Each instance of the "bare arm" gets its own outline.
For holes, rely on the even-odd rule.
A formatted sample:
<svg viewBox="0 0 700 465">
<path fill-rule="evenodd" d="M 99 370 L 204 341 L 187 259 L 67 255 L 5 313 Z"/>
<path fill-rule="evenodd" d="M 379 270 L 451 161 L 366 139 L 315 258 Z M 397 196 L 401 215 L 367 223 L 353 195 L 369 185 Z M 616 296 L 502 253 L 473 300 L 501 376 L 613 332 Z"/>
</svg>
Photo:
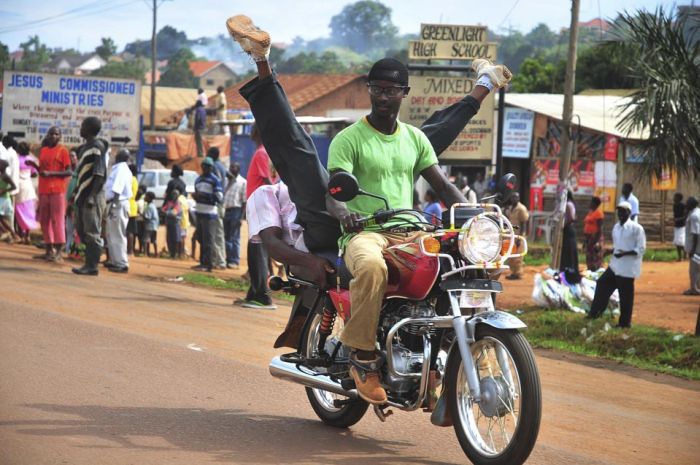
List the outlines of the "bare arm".
<svg viewBox="0 0 700 465">
<path fill-rule="evenodd" d="M 350 212 L 344 202 L 341 202 L 334 199 L 327 193 L 326 196 L 326 207 L 328 212 L 335 218 L 339 220 L 343 228 L 347 232 L 358 232 L 362 227 L 356 222 L 362 217 L 358 213 Z M 343 170 L 336 170 L 331 173 L 332 175 Z"/>
<path fill-rule="evenodd" d="M 449 181 L 441 169 L 435 164 L 423 170 L 421 174 L 428 182 L 432 188 L 448 209 L 453 203 L 466 203 L 467 201 L 463 194 Z"/>
<path fill-rule="evenodd" d="M 310 270 L 314 276 L 314 281 L 318 283 L 321 288 L 327 288 L 327 282 L 326 274 L 335 272 L 334 268 L 327 260 L 308 253 L 297 250 L 286 243 L 282 239 L 282 230 L 278 227 L 271 227 L 261 230 L 259 234 L 270 257 L 277 261 L 290 265 L 295 265 L 304 267 Z"/>
</svg>

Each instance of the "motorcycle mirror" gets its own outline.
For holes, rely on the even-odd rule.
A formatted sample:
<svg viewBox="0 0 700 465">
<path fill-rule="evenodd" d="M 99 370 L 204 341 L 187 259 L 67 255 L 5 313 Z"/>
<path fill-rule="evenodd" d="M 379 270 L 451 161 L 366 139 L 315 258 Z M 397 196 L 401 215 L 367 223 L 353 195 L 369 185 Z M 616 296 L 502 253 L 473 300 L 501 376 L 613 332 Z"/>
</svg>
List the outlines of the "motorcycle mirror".
<svg viewBox="0 0 700 465">
<path fill-rule="evenodd" d="M 497 192 L 500 196 L 503 201 L 507 201 L 510 197 L 517 189 L 517 177 L 511 173 L 506 173 L 499 181 L 497 187 Z"/>
<path fill-rule="evenodd" d="M 346 202 L 355 198 L 360 192 L 359 184 L 354 175 L 344 171 L 340 171 L 333 174 L 330 178 L 328 184 L 328 192 L 334 199 L 342 202 Z"/>
</svg>

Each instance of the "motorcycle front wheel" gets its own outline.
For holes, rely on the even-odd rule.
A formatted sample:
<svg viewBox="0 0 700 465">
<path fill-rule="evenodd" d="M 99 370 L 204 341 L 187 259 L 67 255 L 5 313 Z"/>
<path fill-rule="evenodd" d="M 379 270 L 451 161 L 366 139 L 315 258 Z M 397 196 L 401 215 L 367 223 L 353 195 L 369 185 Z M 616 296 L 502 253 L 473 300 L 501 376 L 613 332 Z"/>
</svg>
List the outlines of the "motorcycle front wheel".
<svg viewBox="0 0 700 465">
<path fill-rule="evenodd" d="M 317 415 L 324 423 L 334 427 L 347 428 L 357 423 L 367 411 L 369 404 L 362 399 L 350 400 L 346 397 L 323 390 L 307 387 L 306 394 L 313 409 Z M 306 328 L 303 339 L 302 353 L 308 358 L 318 357 L 318 342 L 320 337 L 319 330 L 322 318 L 321 313 L 316 313 Z M 333 335 L 339 334 L 342 321 L 338 318 L 333 329 Z M 337 399 L 346 403 L 337 408 L 333 402 Z M 325 373 L 325 368 L 315 368 L 318 372 Z"/>
<path fill-rule="evenodd" d="M 477 403 L 471 394 L 460 352 L 457 347 L 452 350 L 447 365 L 446 381 L 448 408 L 458 440 L 467 457 L 476 465 L 521 465 L 532 451 L 538 435 L 541 416 L 541 392 L 539 375 L 532 350 L 522 334 L 515 330 L 502 330 L 484 325 L 477 326 L 475 341 L 471 347 L 473 360 L 477 368 L 481 393 L 481 401 Z"/>
</svg>

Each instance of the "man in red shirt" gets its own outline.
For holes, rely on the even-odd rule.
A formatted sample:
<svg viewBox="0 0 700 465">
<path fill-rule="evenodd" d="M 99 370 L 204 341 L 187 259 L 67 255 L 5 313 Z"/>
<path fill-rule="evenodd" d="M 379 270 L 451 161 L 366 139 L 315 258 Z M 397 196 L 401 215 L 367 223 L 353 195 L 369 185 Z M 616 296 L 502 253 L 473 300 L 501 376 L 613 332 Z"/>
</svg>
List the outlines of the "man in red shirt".
<svg viewBox="0 0 700 465">
<path fill-rule="evenodd" d="M 248 199 L 257 188 L 263 185 L 273 185 L 270 167 L 271 161 L 265 148 L 262 144 L 261 137 L 256 125 L 253 125 L 251 133 L 251 140 L 256 143 L 257 147 L 251 159 L 246 178 L 247 182 L 246 191 L 246 199 Z"/>
<path fill-rule="evenodd" d="M 66 207 L 65 196 L 67 185 L 67 178 L 72 175 L 70 156 L 67 148 L 59 143 L 61 139 L 61 132 L 58 127 L 54 126 L 48 130 L 45 141 L 46 145 L 41 149 L 39 159 L 39 219 L 43 234 L 43 238 L 46 248 L 46 253 L 34 257 L 51 261 L 60 261 L 62 246 L 65 242 L 65 215 Z"/>
<path fill-rule="evenodd" d="M 272 302 L 267 285 L 268 271 L 268 257 L 267 252 L 262 243 L 256 243 L 248 241 L 247 251 L 250 285 L 245 299 L 233 302 L 245 307 L 263 309 L 275 309 L 276 307 Z M 257 126 L 253 125 L 250 138 L 257 144 L 257 148 L 251 160 L 247 174 L 246 201 L 261 186 L 273 184 L 270 166 L 270 159 L 264 146 Z"/>
</svg>

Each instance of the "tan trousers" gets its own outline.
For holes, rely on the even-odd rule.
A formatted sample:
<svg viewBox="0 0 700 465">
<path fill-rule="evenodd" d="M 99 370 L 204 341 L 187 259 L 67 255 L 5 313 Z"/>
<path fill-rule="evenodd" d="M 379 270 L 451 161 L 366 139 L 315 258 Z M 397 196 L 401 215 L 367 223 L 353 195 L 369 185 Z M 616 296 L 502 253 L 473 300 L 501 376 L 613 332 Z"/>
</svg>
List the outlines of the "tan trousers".
<svg viewBox="0 0 700 465">
<path fill-rule="evenodd" d="M 521 275 L 522 267 L 522 257 L 516 257 L 512 258 L 508 258 L 507 263 L 510 267 L 511 271 L 511 275 L 519 276 Z"/>
<path fill-rule="evenodd" d="M 345 250 L 344 259 L 347 267 L 354 277 L 350 282 L 351 304 L 351 317 L 345 326 L 340 338 L 341 342 L 347 346 L 357 349 L 368 351 L 375 350 L 376 335 L 383 297 L 387 284 L 388 274 L 387 267 L 381 252 L 390 245 L 389 239 L 383 235 L 371 232 L 361 232 L 350 240 Z"/>
</svg>

